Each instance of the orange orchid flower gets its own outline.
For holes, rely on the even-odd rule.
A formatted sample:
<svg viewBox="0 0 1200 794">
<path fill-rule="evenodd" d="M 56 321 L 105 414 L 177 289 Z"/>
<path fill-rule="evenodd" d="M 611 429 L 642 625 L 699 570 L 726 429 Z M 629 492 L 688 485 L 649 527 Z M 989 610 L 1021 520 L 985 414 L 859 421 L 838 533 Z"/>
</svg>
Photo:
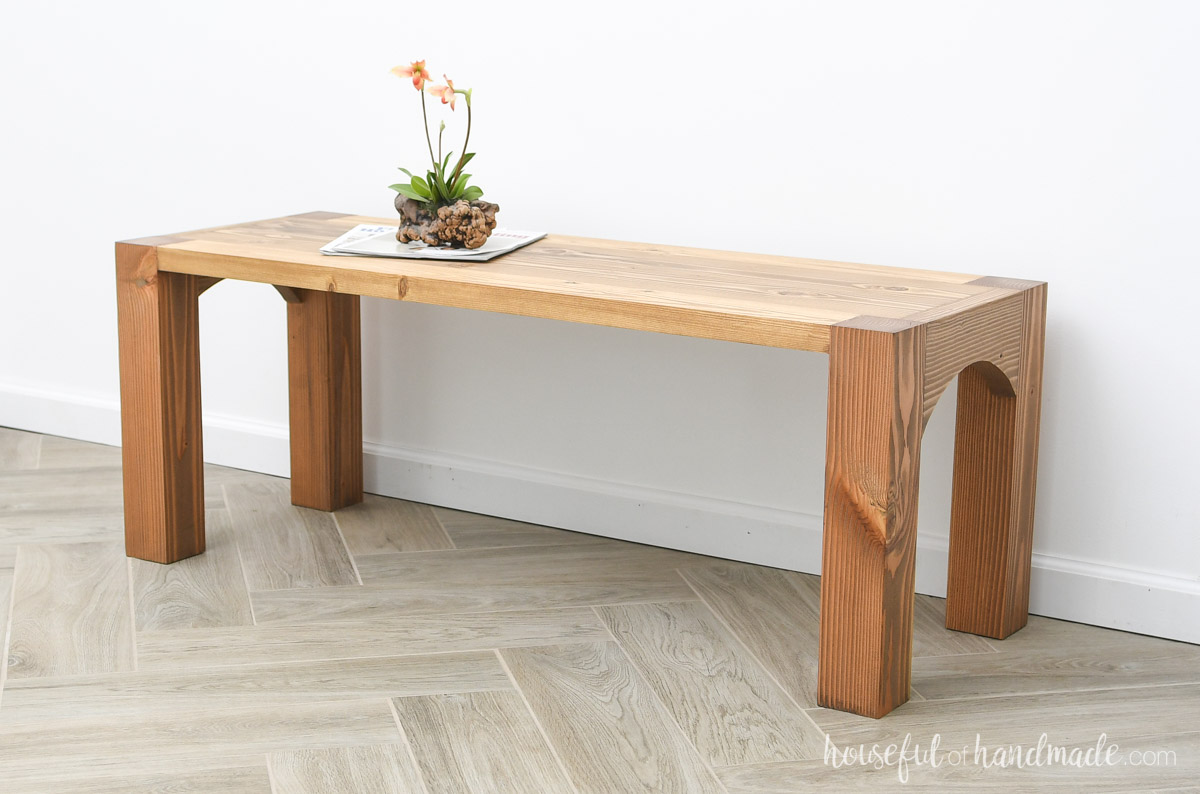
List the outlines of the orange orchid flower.
<svg viewBox="0 0 1200 794">
<path fill-rule="evenodd" d="M 454 88 L 453 81 L 449 79 L 446 75 L 442 75 L 446 81 L 446 85 L 437 84 L 431 85 L 426 87 L 426 91 L 432 95 L 439 97 L 443 104 L 449 104 L 453 111 L 455 108 L 457 93 Z"/>
<path fill-rule="evenodd" d="M 431 81 L 432 77 L 425 65 L 425 60 L 413 61 L 409 66 L 396 66 L 390 71 L 397 76 L 411 78 L 414 86 L 418 90 L 422 89 L 426 81 Z"/>
</svg>

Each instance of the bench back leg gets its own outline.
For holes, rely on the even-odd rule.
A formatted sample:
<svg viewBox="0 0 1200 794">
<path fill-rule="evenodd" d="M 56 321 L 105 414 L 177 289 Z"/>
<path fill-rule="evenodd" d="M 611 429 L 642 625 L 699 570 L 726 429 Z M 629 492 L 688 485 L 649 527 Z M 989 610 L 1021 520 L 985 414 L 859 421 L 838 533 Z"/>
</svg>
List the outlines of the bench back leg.
<svg viewBox="0 0 1200 794">
<path fill-rule="evenodd" d="M 1002 639 L 1027 624 L 1042 378 L 1046 289 L 1043 283 L 1024 290 L 1016 377 L 998 384 L 994 365 L 980 362 L 965 369 L 959 376 L 949 554 L 946 628 Z"/>
<path fill-rule="evenodd" d="M 328 512 L 363 501 L 363 445 L 362 437 L 360 296 L 296 288 L 288 301 L 289 411 L 292 503 Z"/>
</svg>

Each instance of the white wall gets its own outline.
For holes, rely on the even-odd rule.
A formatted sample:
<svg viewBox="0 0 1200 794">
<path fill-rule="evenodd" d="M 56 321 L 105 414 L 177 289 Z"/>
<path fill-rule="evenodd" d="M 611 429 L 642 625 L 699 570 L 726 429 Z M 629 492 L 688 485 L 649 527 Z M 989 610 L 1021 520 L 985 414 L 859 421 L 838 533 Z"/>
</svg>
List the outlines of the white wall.
<svg viewBox="0 0 1200 794">
<path fill-rule="evenodd" d="M 1190 2 L 1003 2 L 646 3 L 470 2 L 423 7 L 391 2 L 211 2 L 202 3 L 26 3 L 7 10 L 0 90 L 0 207 L 6 252 L 0 289 L 0 424 L 111 442 L 118 439 L 112 240 L 319 209 L 387 216 L 396 166 L 422 162 L 416 94 L 386 70 L 415 56 L 475 90 L 474 172 L 510 227 L 1048 280 L 1050 295 L 1033 611 L 1200 642 L 1200 511 L 1197 506 L 1197 269 L 1200 7 Z M 369 485 L 377 491 L 809 570 L 818 567 L 827 359 L 817 355 L 364 299 L 365 410 Z M 268 287 L 225 283 L 203 298 L 204 398 L 210 459 L 267 470 L 286 470 L 284 306 Z M 952 390 L 937 409 L 925 440 L 918 588 L 943 589 L 954 403 Z"/>
</svg>

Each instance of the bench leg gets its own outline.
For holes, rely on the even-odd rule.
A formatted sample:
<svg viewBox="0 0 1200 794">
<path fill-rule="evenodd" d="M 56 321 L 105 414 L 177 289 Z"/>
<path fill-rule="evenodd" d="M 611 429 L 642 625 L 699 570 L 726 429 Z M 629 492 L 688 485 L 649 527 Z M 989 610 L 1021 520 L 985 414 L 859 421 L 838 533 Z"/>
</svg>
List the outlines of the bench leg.
<svg viewBox="0 0 1200 794">
<path fill-rule="evenodd" d="M 879 718 L 908 700 L 911 666 L 916 530 L 924 357 L 924 327 L 877 318 L 860 318 L 832 327 L 820 619 L 818 703 L 823 706 Z"/>
<path fill-rule="evenodd" d="M 155 246 L 117 244 L 117 291 L 126 551 L 129 556 L 166 564 L 204 552 L 205 543 L 198 312 L 198 296 L 211 281 L 190 275 L 158 271 Z"/>
<path fill-rule="evenodd" d="M 1026 290 L 1018 375 L 1012 385 L 986 363 L 970 366 L 959 375 L 949 556 L 946 628 L 1002 639 L 1026 625 L 1028 613 L 1044 333 L 1045 285 Z"/>
<path fill-rule="evenodd" d="M 295 288 L 295 300 L 287 303 L 289 351 L 289 397 L 292 501 L 295 505 L 330 511 L 363 501 L 360 314 L 358 296 Z"/>
</svg>

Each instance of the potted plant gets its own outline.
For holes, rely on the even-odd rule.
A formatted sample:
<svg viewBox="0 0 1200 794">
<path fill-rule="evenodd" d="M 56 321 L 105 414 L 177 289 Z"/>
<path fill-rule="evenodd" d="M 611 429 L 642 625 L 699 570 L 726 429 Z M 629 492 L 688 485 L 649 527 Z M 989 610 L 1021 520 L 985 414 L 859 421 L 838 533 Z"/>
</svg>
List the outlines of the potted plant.
<svg viewBox="0 0 1200 794">
<path fill-rule="evenodd" d="M 396 236 L 400 242 L 421 241 L 432 246 L 464 247 L 471 249 L 480 247 L 495 228 L 498 205 L 479 200 L 484 192 L 477 186 L 468 184 L 472 175 L 462 170 L 476 154 L 467 152 L 471 128 L 471 89 L 456 88 L 452 80 L 444 75 L 445 84 L 434 84 L 425 63 L 421 60 L 393 68 L 392 73 L 410 80 L 420 95 L 425 134 L 431 165 L 423 177 L 401 168 L 409 178 L 409 182 L 390 185 L 397 192 L 395 206 L 402 219 Z M 442 155 L 442 141 L 446 126 L 444 121 L 439 123 L 438 148 L 435 156 L 429 129 L 426 94 L 437 97 L 454 112 L 459 95 L 463 96 L 467 114 L 466 134 L 460 156 L 450 169 L 453 152 Z"/>
</svg>

